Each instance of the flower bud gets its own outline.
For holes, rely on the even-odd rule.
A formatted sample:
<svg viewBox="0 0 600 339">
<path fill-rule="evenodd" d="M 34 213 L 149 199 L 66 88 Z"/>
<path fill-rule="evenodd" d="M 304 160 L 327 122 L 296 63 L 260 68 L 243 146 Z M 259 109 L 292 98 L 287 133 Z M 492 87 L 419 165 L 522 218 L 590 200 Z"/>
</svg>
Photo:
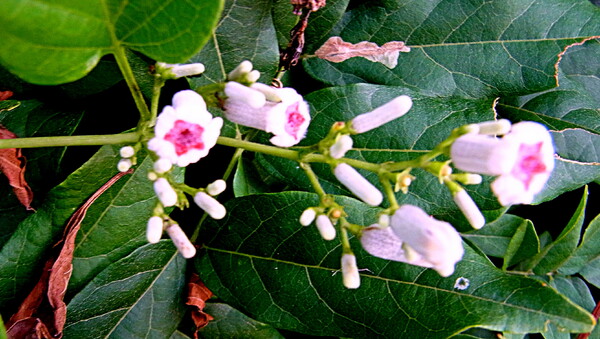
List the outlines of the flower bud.
<svg viewBox="0 0 600 339">
<path fill-rule="evenodd" d="M 451 147 L 451 155 L 452 161 L 455 167 L 463 171 L 491 175 L 499 175 L 510 172 L 516 161 L 517 156 L 518 144 L 507 139 L 500 139 L 484 135 L 476 134 L 466 134 L 455 140 Z"/>
<path fill-rule="evenodd" d="M 408 112 L 412 106 L 412 102 L 411 98 L 405 95 L 402 95 L 377 108 L 370 112 L 359 115 L 351 120 L 351 129 L 358 134 L 366 132 L 379 127 L 393 120 L 402 116 Z"/>
<path fill-rule="evenodd" d="M 132 166 L 133 165 L 131 159 L 122 159 L 118 162 L 117 167 L 117 169 L 121 172 L 125 172 L 129 170 Z"/>
<path fill-rule="evenodd" d="M 252 70 L 252 71 L 246 74 L 246 76 L 245 80 L 250 83 L 254 83 L 259 80 L 260 76 L 260 72 L 257 70 Z"/>
<path fill-rule="evenodd" d="M 350 150 L 353 146 L 353 142 L 352 138 L 348 135 L 341 135 L 336 141 L 330 148 L 329 150 L 330 154 L 331 157 L 335 159 L 339 159 L 343 157 L 349 149 Z"/>
<path fill-rule="evenodd" d="M 356 257 L 352 254 L 346 253 L 342 255 L 341 262 L 341 266 L 343 278 L 343 283 L 346 288 L 351 289 L 357 289 L 360 285 L 360 277 L 357 266 L 356 261 Z"/>
<path fill-rule="evenodd" d="M 316 225 L 320 234 L 324 240 L 331 240 L 335 239 L 336 234 L 336 230 L 328 216 L 323 214 L 321 214 L 317 216 L 316 221 Z"/>
<path fill-rule="evenodd" d="M 485 225 L 485 219 L 481 212 L 473 200 L 465 190 L 461 189 L 453 195 L 453 199 L 456 204 L 462 212 L 472 227 L 476 229 L 479 229 Z"/>
<path fill-rule="evenodd" d="M 160 158 L 153 164 L 153 168 L 155 172 L 160 174 L 168 172 L 172 167 L 172 162 L 165 158 Z"/>
<path fill-rule="evenodd" d="M 200 63 L 184 64 L 170 64 L 159 62 L 156 65 L 158 71 L 162 73 L 166 78 L 176 79 L 182 77 L 195 75 L 203 73 L 205 69 L 204 65 Z"/>
<path fill-rule="evenodd" d="M 227 75 L 227 79 L 230 80 L 234 80 L 238 79 L 248 73 L 252 71 L 253 66 L 251 62 L 247 60 L 244 60 L 235 68 Z"/>
<path fill-rule="evenodd" d="M 302 226 L 307 226 L 311 224 L 315 219 L 316 215 L 316 213 L 315 209 L 311 207 L 304 210 L 300 217 L 299 221 Z"/>
<path fill-rule="evenodd" d="M 194 196 L 194 200 L 198 206 L 211 216 L 214 219 L 222 219 L 226 214 L 226 210 L 224 206 L 219 202 L 215 199 L 209 195 L 203 192 L 199 192 Z"/>
<path fill-rule="evenodd" d="M 166 230 L 171 239 L 181 255 L 186 259 L 194 257 L 196 250 L 195 248 L 178 224 L 171 224 Z"/>
<path fill-rule="evenodd" d="M 226 83 L 224 91 L 228 98 L 227 100 L 244 103 L 252 108 L 260 108 L 264 106 L 266 102 L 266 98 L 265 95 L 258 91 L 234 81 L 230 81 Z"/>
<path fill-rule="evenodd" d="M 226 188 L 226 183 L 223 179 L 219 179 L 210 184 L 206 187 L 206 191 L 209 195 L 214 196 L 218 195 L 223 192 Z"/>
<path fill-rule="evenodd" d="M 153 187 L 156 194 L 162 205 L 165 207 L 173 206 L 177 204 L 178 199 L 177 194 L 165 178 L 158 178 L 154 183 Z"/>
<path fill-rule="evenodd" d="M 334 170 L 334 174 L 339 181 L 345 186 L 355 195 L 364 202 L 373 206 L 378 206 L 383 201 L 383 197 L 382 193 L 351 166 L 345 163 L 339 163 Z"/>
<path fill-rule="evenodd" d="M 124 158 L 130 158 L 134 156 L 135 154 L 135 149 L 131 146 L 125 146 L 121 148 L 119 152 L 121 157 Z"/>
<path fill-rule="evenodd" d="M 160 241 L 163 231 L 163 226 L 164 222 L 162 218 L 158 216 L 153 216 L 148 220 L 147 227 L 147 231 L 146 233 L 148 242 L 151 243 L 156 243 Z"/>
<path fill-rule="evenodd" d="M 478 123 L 479 129 L 479 134 L 488 135 L 502 135 L 506 134 L 510 131 L 511 127 L 511 121 L 504 119 L 489 121 Z"/>
</svg>

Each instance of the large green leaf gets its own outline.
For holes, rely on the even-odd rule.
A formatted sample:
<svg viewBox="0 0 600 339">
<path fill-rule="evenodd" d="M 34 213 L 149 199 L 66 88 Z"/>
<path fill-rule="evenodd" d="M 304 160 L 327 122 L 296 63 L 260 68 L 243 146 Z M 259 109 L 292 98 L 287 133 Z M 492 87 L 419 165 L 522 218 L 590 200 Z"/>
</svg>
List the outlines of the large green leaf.
<svg viewBox="0 0 600 339">
<path fill-rule="evenodd" d="M 520 217 L 509 214 L 505 214 L 493 222 L 480 229 L 463 233 L 463 238 L 471 242 L 489 256 L 502 258 L 504 257 L 511 242 L 519 228 L 523 224 L 527 222 L 527 221 Z"/>
<path fill-rule="evenodd" d="M 304 209 L 317 203 L 317 195 L 301 192 L 249 196 L 236 199 L 227 205 L 229 213 L 221 222 L 212 221 L 204 225 L 200 238 L 204 240 L 203 251 L 196 263 L 204 282 L 216 295 L 260 321 L 272 324 L 276 327 L 319 335 L 354 337 L 439 338 L 458 333 L 469 327 L 479 327 L 523 333 L 544 331 L 548 322 L 572 331 L 590 331 L 594 322 L 590 314 L 539 281 L 525 277 L 505 274 L 467 246 L 465 258 L 457 265 L 455 274 L 447 278 L 440 277 L 435 271 L 380 259 L 367 255 L 356 241 L 352 241 L 361 272 L 361 287 L 356 290 L 344 289 L 339 271 L 341 251 L 340 242 L 322 240 L 314 226 L 300 227 L 297 219 Z M 338 198 L 345 207 L 351 223 L 368 224 L 375 220 L 377 210 L 350 198 Z M 455 289 L 455 280 L 460 277 L 469 279 L 469 286 L 463 290 Z"/>
<path fill-rule="evenodd" d="M 0 49 L 0 63 L 4 64 L 9 70 L 29 82 L 41 84 L 57 84 L 76 80 L 84 76 L 95 66 L 102 55 L 109 53 L 121 52 L 124 47 L 139 51 L 150 57 L 161 61 L 174 63 L 184 61 L 196 53 L 206 43 L 218 18 L 222 5 L 222 0 L 207 0 L 199 2 L 150 0 L 132 3 L 124 0 L 92 0 L 88 1 L 66 0 L 55 1 L 45 0 L 8 0 L 3 3 L 3 9 L 0 14 L 0 25 L 3 29 L 2 49 Z"/>
<path fill-rule="evenodd" d="M 452 0 L 419 1 L 407 3 L 401 0 L 389 0 L 367 3 L 347 13 L 337 29 L 344 40 L 351 42 L 369 41 L 381 44 L 391 41 L 405 41 L 411 48 L 410 53 L 401 53 L 398 67 L 389 70 L 383 65 L 356 58 L 337 64 L 315 58 L 306 59 L 305 68 L 316 78 L 334 85 L 363 82 L 418 88 L 423 91 L 439 95 L 458 95 L 466 97 L 493 97 L 502 94 L 524 94 L 544 90 L 555 86 L 554 65 L 558 60 L 558 55 L 569 45 L 600 34 L 600 9 L 585 1 L 551 0 L 478 0 L 458 3 Z"/>
<path fill-rule="evenodd" d="M 259 322 L 250 318 L 227 304 L 219 303 L 207 303 L 203 311 L 214 317 L 207 325 L 200 330 L 199 337 L 208 339 L 217 338 L 253 338 L 276 339 L 283 339 L 284 337 L 274 328 L 269 325 Z"/>
<path fill-rule="evenodd" d="M 598 215 L 589 224 L 577 249 L 573 254 L 559 269 L 559 273 L 567 275 L 574 274 L 578 272 L 582 268 L 590 261 L 596 258 L 600 257 L 600 246 L 597 245 L 600 243 L 600 215 Z"/>
<path fill-rule="evenodd" d="M 170 240 L 164 240 L 157 244 L 148 244 L 139 248 L 129 255 L 110 266 L 99 274 L 67 304 L 67 320 L 64 331 L 65 338 L 168 338 L 176 329 L 185 312 L 184 302 L 184 293 L 186 261 L 178 253 Z"/>
<path fill-rule="evenodd" d="M 551 90 L 522 97 L 504 99 L 498 106 L 501 113 L 514 120 L 531 120 L 541 122 L 556 130 L 560 130 L 568 128 L 581 128 L 600 134 L 600 121 L 597 116 L 600 108 L 600 99 L 597 94 L 600 90 L 600 60 L 596 57 L 600 52 L 600 40 L 591 40 L 582 45 L 574 46 L 568 49 L 560 61 L 558 76 L 558 87 Z"/>
</svg>

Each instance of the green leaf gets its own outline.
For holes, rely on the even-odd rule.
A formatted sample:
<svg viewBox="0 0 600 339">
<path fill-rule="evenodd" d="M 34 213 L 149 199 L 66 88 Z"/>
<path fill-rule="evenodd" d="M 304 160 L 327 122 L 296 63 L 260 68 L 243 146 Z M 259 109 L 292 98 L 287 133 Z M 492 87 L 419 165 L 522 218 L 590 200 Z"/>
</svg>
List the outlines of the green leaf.
<svg viewBox="0 0 600 339">
<path fill-rule="evenodd" d="M 504 258 L 504 262 L 502 268 L 504 270 L 513 265 L 514 265 L 539 253 L 540 249 L 539 242 L 533 223 L 529 220 L 524 220 L 519 226 L 509 244 Z"/>
<path fill-rule="evenodd" d="M 268 186 L 262 181 L 259 174 L 251 161 L 243 157 L 238 160 L 233 182 L 233 191 L 235 196 L 238 197 L 254 194 L 263 193 L 268 193 Z"/>
<path fill-rule="evenodd" d="M 317 203 L 317 195 L 300 192 L 288 192 L 278 194 L 257 195 L 234 199 L 227 206 L 229 215 L 221 221 L 212 221 L 204 225 L 199 239 L 204 239 L 203 252 L 197 260 L 196 265 L 205 283 L 215 294 L 234 307 L 240 307 L 256 320 L 281 328 L 317 335 L 368 337 L 438 338 L 451 336 L 471 327 L 518 332 L 540 332 L 549 323 L 555 323 L 574 332 L 591 330 L 594 322 L 591 315 L 539 281 L 525 277 L 506 274 L 496 268 L 487 260 L 468 247 L 464 257 L 451 277 L 442 278 L 433 270 L 380 259 L 367 255 L 355 240 L 351 240 L 361 271 L 361 288 L 349 291 L 343 287 L 339 273 L 341 248 L 337 241 L 323 241 L 314 226 L 300 227 L 297 219 L 304 209 Z M 366 224 L 375 218 L 377 210 L 350 198 L 339 198 L 338 202 L 344 205 L 350 221 L 357 224 Z M 470 280 L 469 287 L 464 290 L 456 290 L 453 285 L 459 276 Z"/>
<path fill-rule="evenodd" d="M 587 185 L 584 193 L 576 211 L 568 223 L 555 241 L 544 247 L 539 254 L 535 256 L 527 266 L 532 269 L 535 274 L 542 275 L 554 271 L 561 267 L 572 255 L 576 248 L 580 238 L 581 228 L 583 224 L 588 194 Z"/>
<path fill-rule="evenodd" d="M 199 335 L 200 338 L 260 338 L 283 339 L 284 337 L 274 328 L 269 325 L 259 322 L 248 317 L 239 311 L 226 304 L 220 303 L 207 303 L 204 311 L 214 317 L 214 320 L 210 321 L 205 327 L 200 330 Z"/>
<path fill-rule="evenodd" d="M 600 248 L 598 245 L 600 242 L 600 215 L 597 215 L 590 223 L 586 229 L 581 242 L 577 249 L 569 259 L 559 268 L 558 272 L 565 275 L 571 275 L 576 273 L 590 261 L 600 256 Z"/>
<path fill-rule="evenodd" d="M 600 91 L 600 62 L 597 57 L 600 52 L 600 40 L 590 40 L 584 44 L 570 47 L 563 56 L 559 64 L 558 81 L 559 86 L 551 90 L 526 96 L 502 100 L 498 107 L 502 115 L 514 120 L 529 120 L 541 122 L 555 130 L 560 130 L 568 128 L 581 128 L 596 133 L 600 133 L 600 123 L 598 119 L 598 109 L 600 109 L 600 100 L 597 95 Z"/>
<path fill-rule="evenodd" d="M 68 311 L 64 334 L 68 338 L 145 338 L 149 337 L 168 338 L 176 329 L 185 312 L 183 297 L 185 282 L 186 261 L 178 253 L 170 240 L 164 240 L 156 244 L 147 244 L 139 248 L 126 257 L 111 265 L 99 274 L 67 304 Z"/>
<path fill-rule="evenodd" d="M 189 79 L 192 88 L 213 83 L 224 81 L 227 73 L 234 69 L 241 61 L 248 60 L 252 61 L 254 68 L 262 72 L 260 81 L 269 83 L 277 68 L 279 53 L 275 30 L 271 13 L 272 0 L 232 0 L 226 2 L 222 17 L 218 20 L 217 28 L 211 39 L 202 51 L 191 58 L 189 62 L 201 62 L 206 66 L 206 70 L 201 77 Z"/>
<path fill-rule="evenodd" d="M 3 3 L 3 10 L 0 14 L 0 25 L 3 29 L 3 47 L 0 51 L 0 63 L 4 64 L 9 70 L 29 82 L 40 84 L 57 84 L 73 81 L 83 77 L 97 64 L 101 56 L 110 53 L 121 53 L 123 48 L 129 48 L 140 52 L 154 59 L 170 63 L 183 62 L 199 51 L 209 38 L 222 8 L 222 0 L 209 0 L 198 2 L 147 0 L 142 3 L 132 3 L 121 0 L 93 0 L 82 2 L 74 0 L 51 1 L 47 0 L 10 0 Z"/>
<path fill-rule="evenodd" d="M 483 228 L 477 230 L 473 230 L 462 234 L 463 238 L 468 240 L 481 250 L 487 255 L 495 257 L 503 258 L 506 253 L 512 238 L 513 238 L 518 230 L 519 226 L 527 222 L 522 218 L 514 215 L 506 214 L 491 223 L 486 224 Z"/>
<path fill-rule="evenodd" d="M 7 339 L 6 329 L 3 322 L 2 317 L 0 317 L 0 339 Z"/>
<path fill-rule="evenodd" d="M 598 257 L 593 260 L 587 263 L 579 272 L 580 275 L 584 277 L 584 279 L 590 283 L 600 289 L 600 257 Z"/>
<path fill-rule="evenodd" d="M 424 92 L 445 96 L 452 95 L 467 97 L 495 97 L 501 95 L 521 95 L 551 88 L 556 85 L 554 66 L 563 50 L 570 45 L 600 33 L 600 10 L 587 1 L 537 0 L 508 0 L 474 1 L 457 3 L 451 0 L 421 1 L 408 4 L 401 0 L 390 0 L 378 2 L 369 2 L 347 13 L 336 29 L 344 41 L 355 43 L 362 41 L 371 41 L 380 45 L 390 41 L 405 41 L 411 48 L 411 52 L 401 54 L 398 67 L 391 70 L 382 65 L 356 58 L 335 64 L 315 58 L 305 58 L 305 67 L 312 76 L 329 84 L 338 85 L 360 82 L 364 82 L 417 88 Z"/>
</svg>

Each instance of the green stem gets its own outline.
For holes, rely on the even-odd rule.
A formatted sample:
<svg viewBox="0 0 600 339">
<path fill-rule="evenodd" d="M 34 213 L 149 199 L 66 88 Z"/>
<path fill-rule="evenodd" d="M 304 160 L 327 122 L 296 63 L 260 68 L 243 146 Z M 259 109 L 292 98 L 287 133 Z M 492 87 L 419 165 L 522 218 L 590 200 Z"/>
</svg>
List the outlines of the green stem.
<svg viewBox="0 0 600 339">
<path fill-rule="evenodd" d="M 347 220 L 343 217 L 339 219 L 340 231 L 340 235 L 341 235 L 340 239 L 342 246 L 343 253 L 347 253 L 352 254 L 352 252 L 347 229 L 346 224 L 349 224 Z"/>
<path fill-rule="evenodd" d="M 312 169 L 308 163 L 300 163 L 300 167 L 303 169 L 315 191 L 319 196 L 322 202 L 327 196 L 327 195 L 320 183 L 317 176 Z"/>
<path fill-rule="evenodd" d="M 143 128 L 143 130 L 148 127 L 147 123 L 152 120 L 152 116 L 145 101 L 141 90 L 136 80 L 127 58 L 124 48 L 119 47 L 114 49 L 114 56 L 126 82 L 131 92 L 137 108 L 140 113 L 140 124 Z"/>
<path fill-rule="evenodd" d="M 120 144 L 130 144 L 138 142 L 140 138 L 139 133 L 135 132 L 106 135 L 92 135 L 70 136 L 35 137 L 27 138 L 5 139 L 0 139 L 0 149 L 9 148 L 30 148 L 47 147 L 70 146 L 86 146 L 97 145 Z"/>
<path fill-rule="evenodd" d="M 379 179 L 384 189 L 384 192 L 390 204 L 389 210 L 395 210 L 399 208 L 399 204 L 398 203 L 392 186 L 390 182 L 387 178 L 383 177 Z"/>
<path fill-rule="evenodd" d="M 151 101 L 150 114 L 150 119 L 147 125 L 149 128 L 155 125 L 158 112 L 158 108 L 161 90 L 165 83 L 164 79 L 160 78 L 155 78 L 152 95 Z"/>
</svg>

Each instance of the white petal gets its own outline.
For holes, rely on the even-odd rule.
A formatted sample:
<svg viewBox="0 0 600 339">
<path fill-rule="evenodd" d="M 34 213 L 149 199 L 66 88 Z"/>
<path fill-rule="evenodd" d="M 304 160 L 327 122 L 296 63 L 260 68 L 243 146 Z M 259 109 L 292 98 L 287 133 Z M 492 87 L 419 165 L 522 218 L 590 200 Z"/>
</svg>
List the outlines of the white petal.
<svg viewBox="0 0 600 339">
<path fill-rule="evenodd" d="M 490 136 L 475 134 L 466 134 L 455 140 L 451 147 L 451 155 L 452 161 L 455 167 L 466 172 L 470 172 L 491 175 L 499 175 L 510 172 L 514 166 L 517 157 L 518 143 L 507 139 L 500 139 Z"/>
<path fill-rule="evenodd" d="M 240 102 L 245 104 L 253 108 L 260 108 L 264 106 L 266 102 L 265 95 L 258 91 L 234 81 L 231 81 L 226 83 L 224 91 L 227 97 L 226 101 Z"/>
</svg>

